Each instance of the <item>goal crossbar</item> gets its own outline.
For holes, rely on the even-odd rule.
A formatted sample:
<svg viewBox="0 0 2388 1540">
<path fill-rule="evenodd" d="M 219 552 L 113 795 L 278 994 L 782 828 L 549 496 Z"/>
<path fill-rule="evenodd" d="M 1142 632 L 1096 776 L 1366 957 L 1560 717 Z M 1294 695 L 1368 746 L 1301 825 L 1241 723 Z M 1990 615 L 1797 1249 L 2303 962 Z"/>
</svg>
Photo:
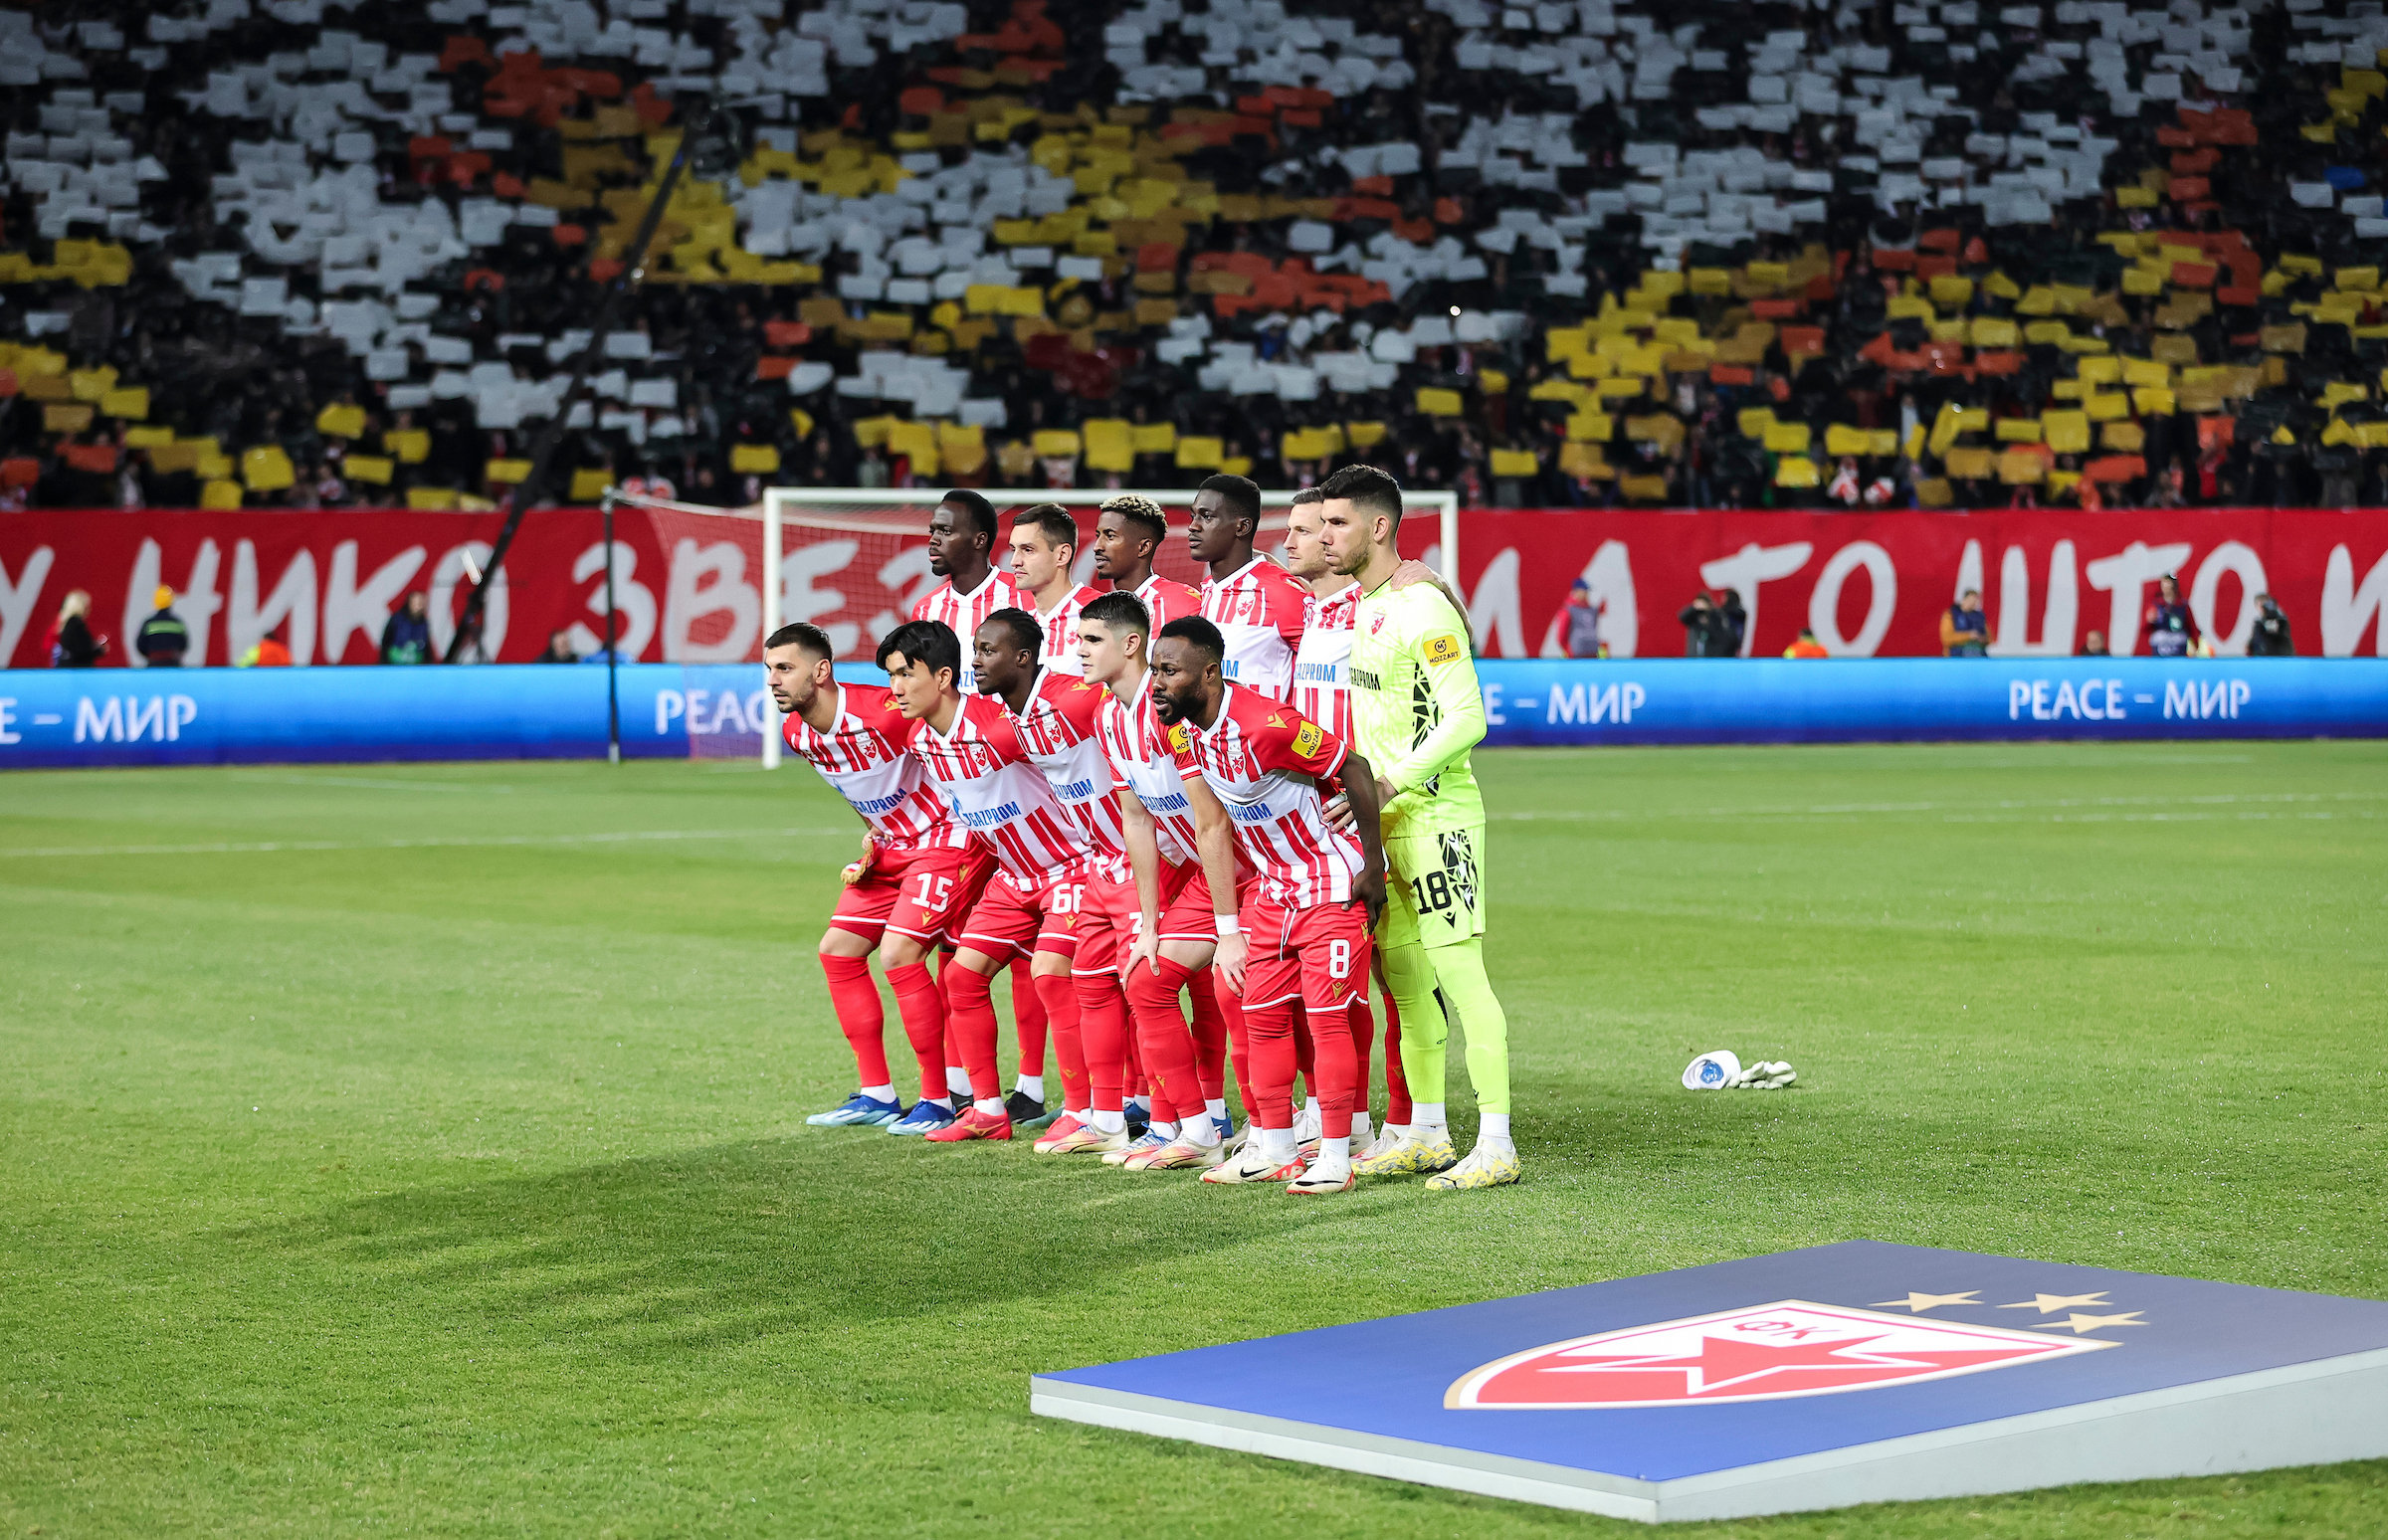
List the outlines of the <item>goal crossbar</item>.
<svg viewBox="0 0 2388 1540">
<path fill-rule="evenodd" d="M 927 520 L 943 493 L 934 489 L 771 487 L 759 504 L 729 508 L 692 504 L 609 488 L 604 496 L 610 504 L 759 521 L 763 579 L 760 585 L 761 636 L 771 636 L 781 625 L 782 593 L 777 577 L 785 551 L 784 526 L 792 520 L 803 527 L 855 533 L 926 533 Z M 1039 490 L 1010 488 L 974 488 L 1001 512 L 1046 503 L 1072 508 L 1093 507 L 1116 497 L 1141 494 L 1167 510 L 1188 503 L 1195 494 L 1191 489 Z M 1404 491 L 1406 513 L 1431 513 L 1438 519 L 1438 565 L 1446 578 L 1456 583 L 1458 572 L 1458 496 L 1450 491 Z M 1283 511 L 1294 503 L 1294 492 L 1263 491 L 1264 529 L 1283 530 Z M 766 703 L 769 729 L 763 733 L 759 757 L 764 768 L 776 768 L 782 754 L 777 715 Z M 921 512 L 917 527 L 907 529 L 885 514 L 915 507 Z M 882 516 L 868 519 L 854 515 L 863 508 L 881 510 Z"/>
</svg>

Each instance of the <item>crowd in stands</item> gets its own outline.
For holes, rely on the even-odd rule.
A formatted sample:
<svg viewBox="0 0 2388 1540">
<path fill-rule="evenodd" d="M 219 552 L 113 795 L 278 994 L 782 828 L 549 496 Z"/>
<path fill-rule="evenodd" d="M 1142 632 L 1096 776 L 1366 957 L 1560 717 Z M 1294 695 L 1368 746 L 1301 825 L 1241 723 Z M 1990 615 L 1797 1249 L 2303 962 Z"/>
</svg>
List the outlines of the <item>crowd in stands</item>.
<svg viewBox="0 0 2388 1540">
<path fill-rule="evenodd" d="M 2388 21 L 2378 0 L 1724 3 L 1272 0 L 451 0 L 353 8 L 321 0 L 78 1 L 0 13 L 0 82 L 10 102 L 0 223 L 0 496 L 7 506 L 482 506 L 505 498 L 560 399 L 607 282 L 644 263 L 564 441 L 551 497 L 582 501 L 632 477 L 696 503 L 744 504 L 766 485 L 1188 486 L 1223 467 L 1289 488 L 1361 459 L 1476 505 L 1944 506 L 2388 503 Z M 729 102 L 735 170 L 684 180 L 648 253 L 627 250 L 645 203 L 705 93 Z"/>
</svg>

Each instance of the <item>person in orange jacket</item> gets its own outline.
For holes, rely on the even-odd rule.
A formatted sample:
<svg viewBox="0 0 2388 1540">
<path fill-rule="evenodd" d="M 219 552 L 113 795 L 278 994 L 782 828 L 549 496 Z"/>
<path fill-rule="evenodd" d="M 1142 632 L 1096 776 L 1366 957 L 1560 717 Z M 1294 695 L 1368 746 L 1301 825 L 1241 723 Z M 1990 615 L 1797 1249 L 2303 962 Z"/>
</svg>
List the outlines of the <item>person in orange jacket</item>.
<svg viewBox="0 0 2388 1540">
<path fill-rule="evenodd" d="M 1782 657 L 1788 660 L 1823 659 L 1831 656 L 1817 639 L 1812 628 L 1802 627 L 1795 642 L 1785 649 Z"/>
</svg>

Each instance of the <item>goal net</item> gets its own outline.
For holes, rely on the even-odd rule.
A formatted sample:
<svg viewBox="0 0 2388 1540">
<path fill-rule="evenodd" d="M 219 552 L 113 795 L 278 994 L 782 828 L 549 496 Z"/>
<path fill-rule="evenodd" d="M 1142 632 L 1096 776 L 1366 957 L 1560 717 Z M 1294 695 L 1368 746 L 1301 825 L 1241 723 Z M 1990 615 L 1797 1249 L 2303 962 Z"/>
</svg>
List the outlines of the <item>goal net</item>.
<svg viewBox="0 0 2388 1540">
<path fill-rule="evenodd" d="M 629 564 L 654 573 L 662 602 L 649 617 L 632 616 L 617 596 L 624 660 L 703 665 L 760 664 L 762 639 L 784 622 L 809 621 L 829 633 L 841 664 L 872 661 L 880 638 L 909 616 L 912 606 L 942 581 L 929 571 L 925 533 L 943 489 L 770 488 L 760 505 L 725 510 L 611 490 L 618 536 L 634 553 L 615 557 L 617 576 Z M 779 761 L 779 719 L 757 680 L 739 685 L 734 707 L 715 685 L 706 717 L 688 724 L 691 756 L 756 758 L 768 768 Z M 1102 586 L 1094 573 L 1092 537 L 1100 502 L 1126 494 L 1118 489 L 1062 491 L 981 488 L 1004 522 L 996 540 L 996 565 L 1003 566 L 1009 514 L 1027 506 L 1057 502 L 1075 515 L 1083 535 L 1073 566 L 1078 582 Z M 1448 492 L 1407 494 L 1404 548 L 1448 574 L 1457 570 L 1457 498 Z M 1184 537 L 1193 490 L 1142 491 L 1168 513 L 1172 530 L 1154 562 L 1158 573 L 1198 587 L 1206 574 L 1189 555 Z M 1292 493 L 1263 493 L 1264 513 L 1257 549 L 1275 559 L 1282 547 Z"/>
</svg>

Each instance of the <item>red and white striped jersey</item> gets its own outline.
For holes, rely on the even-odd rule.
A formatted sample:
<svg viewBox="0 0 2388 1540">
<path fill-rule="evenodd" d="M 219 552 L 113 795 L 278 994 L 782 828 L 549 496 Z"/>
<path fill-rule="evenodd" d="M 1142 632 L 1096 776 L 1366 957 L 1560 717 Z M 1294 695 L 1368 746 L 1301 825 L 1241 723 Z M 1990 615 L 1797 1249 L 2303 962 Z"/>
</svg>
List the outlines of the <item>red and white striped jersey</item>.
<svg viewBox="0 0 2388 1540">
<path fill-rule="evenodd" d="M 945 802 L 927 785 L 919 762 L 904 747 L 914 726 L 901 715 L 890 690 L 837 687 L 837 718 L 828 732 L 817 731 L 796 714 L 786 717 L 782 733 L 789 750 L 809 761 L 867 822 L 884 845 L 898 852 L 927 848 L 963 848 L 971 842 L 970 832 L 951 821 Z"/>
<path fill-rule="evenodd" d="M 1202 613 L 1202 594 L 1194 587 L 1154 574 L 1134 591 L 1134 595 L 1147 609 L 1152 635 L 1156 636 L 1162 627 L 1175 619 Z"/>
<path fill-rule="evenodd" d="M 1014 717 L 1019 738 L 1031 762 L 1043 773 L 1057 801 L 1081 831 L 1095 870 L 1108 879 L 1123 880 L 1128 873 L 1123 828 L 1112 773 L 1099 734 L 1099 716 L 1109 691 L 1088 680 L 1048 670 L 1039 673 L 1026 711 Z"/>
<path fill-rule="evenodd" d="M 1325 598 L 1309 597 L 1305 627 L 1295 654 L 1294 681 L 1290 702 L 1296 710 L 1344 742 L 1350 742 L 1350 706 L 1348 669 L 1361 585 L 1355 581 Z"/>
<path fill-rule="evenodd" d="M 1106 692 L 1100 718 L 1100 741 L 1118 780 L 1142 804 L 1154 822 L 1159 856 L 1174 866 L 1198 857 L 1197 835 L 1190 802 L 1183 791 L 1184 780 L 1200 774 L 1185 726 L 1163 727 L 1154 712 L 1151 676 L 1147 672 L 1133 701 L 1122 701 Z"/>
<path fill-rule="evenodd" d="M 1207 731 L 1185 722 L 1196 762 L 1230 815 L 1240 853 L 1260 871 L 1265 895 L 1288 910 L 1350 900 L 1353 880 L 1364 867 L 1363 852 L 1355 833 L 1333 830 L 1324 819 L 1319 785 L 1339 772 L 1349 752 L 1346 745 L 1289 706 L 1239 685 L 1227 684 L 1218 716 Z"/>
<path fill-rule="evenodd" d="M 1283 701 L 1288 697 L 1293 682 L 1294 655 L 1303 633 L 1308 592 L 1296 578 L 1257 554 L 1251 563 L 1225 579 L 1206 580 L 1201 591 L 1201 614 L 1219 628 L 1226 645 L 1221 674 L 1226 680 Z"/>
<path fill-rule="evenodd" d="M 1078 619 L 1085 606 L 1100 595 L 1092 587 L 1082 585 L 1075 588 L 1050 613 L 1034 610 L 1033 596 L 1022 590 L 1023 607 L 1036 618 L 1045 633 L 1040 663 L 1045 670 L 1072 675 L 1083 675 L 1084 664 L 1079 652 Z"/>
<path fill-rule="evenodd" d="M 975 689 L 975 672 L 972 640 L 975 632 L 995 610 L 1010 607 L 1024 607 L 1012 575 L 999 569 L 993 569 L 979 587 L 966 595 L 955 590 L 949 578 L 915 604 L 909 619 L 940 622 L 954 632 L 960 645 L 961 670 L 956 688 L 967 698 Z"/>
<path fill-rule="evenodd" d="M 1032 891 L 1084 865 L 1085 839 L 1055 796 L 1044 774 L 1032 763 L 1011 714 L 993 696 L 965 695 L 948 734 L 939 734 L 925 720 L 914 722 L 908 746 L 944 799 L 954 822 L 994 844 L 1001 876 L 1023 891 Z"/>
</svg>

